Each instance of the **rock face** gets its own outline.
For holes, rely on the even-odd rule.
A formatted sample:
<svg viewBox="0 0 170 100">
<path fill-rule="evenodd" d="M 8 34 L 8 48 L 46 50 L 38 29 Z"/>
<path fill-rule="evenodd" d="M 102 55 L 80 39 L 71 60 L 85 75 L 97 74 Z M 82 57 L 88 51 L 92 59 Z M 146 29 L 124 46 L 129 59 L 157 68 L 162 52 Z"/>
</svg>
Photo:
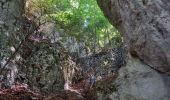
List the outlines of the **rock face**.
<svg viewBox="0 0 170 100">
<path fill-rule="evenodd" d="M 17 1 L 9 0 L 1 0 L 0 3 L 0 39 L 1 51 L 1 55 L 2 57 L 0 58 L 2 61 L 3 56 L 5 56 L 5 53 L 10 52 L 5 48 L 10 48 L 6 45 L 9 44 L 8 38 L 9 38 L 11 33 L 15 33 L 13 32 L 16 31 L 20 26 L 20 24 L 19 24 L 22 17 L 22 15 L 24 11 L 25 0 L 15 0 Z"/>
<path fill-rule="evenodd" d="M 64 49 L 58 42 L 52 43 L 50 43 L 50 39 L 49 39 L 45 41 L 38 41 L 40 42 L 30 41 L 29 38 L 21 48 L 22 52 L 20 53 L 23 60 L 21 63 L 23 63 L 19 66 L 18 67 L 18 81 L 23 81 L 27 83 L 33 90 L 36 90 L 46 95 L 48 94 L 55 93 L 56 93 L 64 89 L 64 84 L 65 82 L 63 73 L 62 69 L 63 65 L 59 63 L 67 61 L 67 57 L 63 54 L 65 53 L 63 49 Z"/>
<path fill-rule="evenodd" d="M 104 12 L 105 15 L 114 26 L 118 28 L 118 30 L 122 33 L 125 40 L 125 42 L 128 46 L 131 53 L 133 55 L 137 56 L 142 60 L 148 65 L 157 70 L 164 73 L 170 73 L 170 27 L 170 1 L 168 0 L 154 0 L 156 1 L 148 0 L 101 0 L 97 0 L 99 5 Z"/>
<path fill-rule="evenodd" d="M 14 1 L 8 0 L 1 0 L 0 3 L 0 13 L 1 11 L 0 16 L 0 27 L 1 33 L 6 32 L 13 32 L 15 29 L 17 25 L 16 25 L 19 20 L 19 17 L 20 19 L 24 11 L 25 0 L 18 0 Z"/>
<path fill-rule="evenodd" d="M 63 72 L 59 63 L 59 53 L 64 50 L 61 50 L 62 47 L 54 41 L 53 43 L 52 43 L 45 38 L 44 40 L 32 33 L 35 33 L 35 26 L 32 20 L 28 20 L 27 18 L 23 17 L 24 12 L 25 0 L 0 0 L 0 44 L 1 54 L 0 61 L 2 62 L 3 57 L 4 58 L 11 58 L 10 60 L 14 61 L 17 66 L 17 72 L 18 72 L 15 78 L 15 82 L 12 83 L 12 85 L 19 82 L 28 84 L 29 89 L 30 87 L 41 92 L 51 94 L 49 93 L 54 93 L 64 89 L 64 79 Z M 15 51 L 16 50 L 17 52 L 12 58 L 11 56 Z M 15 50 L 9 50 L 12 46 Z M 21 47 L 19 45 L 22 43 Z M 6 70 L 5 67 L 4 70 Z M 29 36 L 27 35 L 30 34 Z M 7 66 L 9 65 L 8 63 Z"/>
<path fill-rule="evenodd" d="M 109 49 L 106 51 L 104 51 L 104 50 L 98 53 L 94 54 L 84 57 L 82 57 L 78 58 L 76 62 L 81 66 L 84 71 L 88 71 L 92 68 L 94 68 L 97 75 L 100 75 L 105 74 L 105 75 L 112 70 L 113 71 L 115 72 L 117 70 L 123 65 L 125 64 L 125 59 L 126 59 L 125 55 L 125 51 L 123 47 L 116 47 L 118 48 Z"/>
<path fill-rule="evenodd" d="M 170 100 L 170 94 L 168 94 L 170 91 L 170 77 L 168 76 L 170 73 L 170 27 L 170 1 L 168 0 L 111 0 L 97 0 L 100 7 L 103 11 L 105 15 L 109 20 L 122 34 L 124 38 L 126 44 L 130 53 L 134 57 L 128 56 L 130 57 L 127 62 L 127 65 L 121 68 L 120 68 L 118 77 L 116 80 L 115 84 L 117 88 L 117 92 L 113 92 L 109 97 L 113 100 Z"/>
<path fill-rule="evenodd" d="M 11 45 L 11 47 L 15 45 L 13 40 L 14 36 L 13 36 L 14 34 L 20 26 L 21 24 L 22 15 L 24 12 L 24 10 L 25 0 L 1 0 L 0 3 L 0 53 L 1 51 L 0 56 L 0 61 L 1 65 L 0 66 L 0 71 L 3 65 L 4 66 L 3 64 L 5 64 L 3 60 L 8 57 L 12 53 L 9 48 L 10 48 Z M 13 69 L 12 67 L 16 67 L 13 63 L 12 65 L 14 65 L 14 66 L 11 67 L 9 63 L 8 66 L 10 66 L 8 69 L 12 70 Z M 9 78 L 11 82 L 9 83 L 13 83 L 14 81 L 14 76 L 13 78 Z M 15 69 L 14 73 L 16 73 L 17 72 L 16 70 L 18 69 Z M 2 73 L 2 72 L 0 73 L 1 75 Z M 12 75 L 16 76 L 14 74 Z M 5 67 L 7 68 L 7 66 Z M 1 83 L 3 83 L 2 81 Z"/>
<path fill-rule="evenodd" d="M 147 65 L 140 61 L 139 59 L 135 58 L 129 56 L 129 60 L 127 62 L 126 66 L 120 68 L 118 77 L 116 79 L 113 83 L 112 81 L 112 86 L 116 87 L 111 91 L 113 92 L 104 93 L 97 91 L 97 94 L 98 100 L 170 100 L 170 94 L 169 96 L 170 88 L 169 90 L 170 83 L 170 79 L 168 76 L 164 75 L 162 75 L 158 73 Z M 110 83 L 107 84 L 111 84 L 111 81 Z M 105 83 L 107 82 L 106 80 Z"/>
<path fill-rule="evenodd" d="M 137 59 L 135 58 L 130 58 L 130 60 L 128 60 L 126 67 L 122 67 L 119 71 L 119 75 L 115 83 L 118 87 L 117 88 L 117 93 L 112 93 L 115 94 L 119 94 L 119 99 L 122 100 L 169 100 L 170 98 L 169 91 L 161 75 L 159 74 L 154 70 Z M 112 100 L 114 100 L 116 99 L 112 97 Z"/>
<path fill-rule="evenodd" d="M 123 65 L 125 64 L 125 59 L 126 59 L 125 55 L 125 51 L 123 47 L 116 47 L 118 48 L 108 49 L 107 51 L 105 50 L 100 51 L 102 52 L 97 53 L 82 57 L 76 57 L 72 56 L 77 66 L 76 71 L 75 69 L 75 74 L 73 76 L 72 82 L 74 83 L 78 83 L 79 81 L 83 79 L 87 79 L 90 78 L 90 75 L 94 75 L 97 79 L 97 77 L 106 76 L 110 74 L 117 74 L 117 70 Z M 72 67 L 68 70 L 71 72 L 73 67 Z M 73 75 L 68 75 L 71 76 Z M 63 63 L 62 65 L 64 65 Z M 72 65 L 74 65 L 73 63 Z"/>
</svg>

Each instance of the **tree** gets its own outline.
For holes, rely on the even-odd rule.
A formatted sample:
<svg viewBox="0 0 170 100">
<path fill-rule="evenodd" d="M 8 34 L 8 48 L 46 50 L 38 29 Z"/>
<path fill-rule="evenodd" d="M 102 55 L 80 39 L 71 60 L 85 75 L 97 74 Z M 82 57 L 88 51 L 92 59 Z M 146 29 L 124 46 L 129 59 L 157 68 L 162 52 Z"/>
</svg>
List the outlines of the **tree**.
<svg viewBox="0 0 170 100">
<path fill-rule="evenodd" d="M 108 44 L 109 41 L 114 41 L 116 40 L 112 38 L 115 38 L 119 40 L 121 40 L 119 33 L 108 21 L 103 15 L 103 14 L 98 6 L 96 1 L 92 0 L 62 0 L 64 1 L 56 0 L 48 0 L 50 1 L 44 0 L 29 0 L 28 4 L 29 4 L 27 8 L 28 8 L 28 12 L 34 14 L 32 15 L 36 15 L 42 11 L 43 13 L 41 17 L 41 19 L 49 17 L 55 21 L 58 26 L 58 28 L 64 29 L 65 37 L 70 37 L 68 36 L 75 37 L 77 41 L 82 42 L 83 41 L 86 45 L 88 47 L 91 49 L 95 46 L 92 44 L 96 44 L 98 48 L 104 47 L 105 44 Z M 104 34 L 106 33 L 106 31 L 104 31 L 107 27 L 107 32 L 108 34 Z M 109 37 L 110 38 L 105 38 L 105 37 Z"/>
</svg>

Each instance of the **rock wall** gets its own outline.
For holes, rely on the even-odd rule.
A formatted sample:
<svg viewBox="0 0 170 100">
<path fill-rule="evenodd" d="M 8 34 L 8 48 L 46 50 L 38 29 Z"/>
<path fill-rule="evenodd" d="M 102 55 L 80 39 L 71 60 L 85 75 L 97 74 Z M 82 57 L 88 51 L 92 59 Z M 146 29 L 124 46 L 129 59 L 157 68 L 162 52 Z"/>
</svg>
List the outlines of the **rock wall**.
<svg viewBox="0 0 170 100">
<path fill-rule="evenodd" d="M 28 87 L 33 89 L 44 93 L 45 94 L 55 93 L 64 89 L 64 80 L 63 73 L 61 67 L 61 66 L 58 61 L 59 57 L 59 53 L 61 53 L 62 52 L 61 48 L 63 48 L 55 42 L 55 44 L 51 43 L 51 40 L 42 40 L 41 42 L 41 37 L 39 37 L 32 33 L 40 34 L 41 33 L 36 33 L 36 26 L 34 21 L 28 19 L 24 16 L 25 8 L 24 10 L 25 4 L 25 0 L 0 0 L 0 45 L 1 55 L 0 59 L 1 63 L 3 58 L 12 58 L 9 60 L 14 61 L 14 62 L 17 67 L 17 72 L 18 72 L 13 79 L 15 78 L 15 82 L 11 83 L 9 87 L 13 85 L 18 82 L 20 83 L 24 83 L 28 84 Z M 17 52 L 15 55 L 11 57 L 11 56 L 15 51 L 16 50 Z M 3 69 L 2 68 L 3 64 L 1 64 L 0 68 Z M 7 82 L 5 81 L 2 83 L 7 84 Z M 12 52 L 11 47 L 14 49 Z M 19 47 L 18 52 L 16 49 Z M 29 33 L 29 37 L 25 38 L 27 37 Z M 6 68 L 5 68 L 2 70 L 6 70 Z M 9 64 L 6 65 L 9 66 Z"/>
<path fill-rule="evenodd" d="M 0 3 L 0 13 L 1 11 L 0 16 L 0 32 L 2 33 L 6 33 L 7 35 L 7 31 L 9 33 L 15 31 L 18 25 L 17 24 L 18 20 L 19 22 L 20 20 L 22 17 L 21 17 L 24 12 L 24 10 L 25 0 L 1 0 Z"/>
<path fill-rule="evenodd" d="M 114 83 L 117 88 L 117 93 L 116 91 L 111 94 L 108 94 L 107 97 L 102 98 L 109 98 L 112 100 L 166 100 L 170 100 L 170 96 L 169 94 L 170 90 L 169 85 L 170 87 L 170 77 L 168 76 L 170 73 L 170 27 L 170 1 L 168 0 L 110 0 L 97 0 L 100 7 L 112 25 L 113 25 L 121 32 L 123 37 L 125 41 L 125 45 L 127 45 L 129 53 L 127 63 L 125 66 L 120 68 L 118 77 Z"/>
<path fill-rule="evenodd" d="M 33 42 L 28 42 L 28 40 L 22 48 L 23 51 L 26 51 L 24 52 L 22 52 L 21 55 L 22 56 L 24 60 L 22 61 L 20 66 L 18 66 L 18 78 L 17 76 L 18 81 L 22 83 L 23 81 L 28 84 L 28 86 L 34 90 L 42 93 L 43 94 L 48 95 L 46 94 L 56 93 L 64 89 L 64 84 L 65 82 L 63 73 L 62 69 L 63 65 L 59 63 L 67 61 L 65 59 L 61 59 L 62 56 L 63 58 L 63 47 L 57 43 L 53 44 L 46 42 L 41 43 Z"/>
<path fill-rule="evenodd" d="M 101 0 L 97 0 L 99 5 L 104 12 L 105 15 L 114 26 L 118 28 L 118 29 L 122 34 L 125 40 L 126 45 L 127 44 L 132 55 L 137 56 L 144 62 L 148 65 L 157 70 L 164 73 L 169 73 L 170 71 L 170 27 L 170 1 L 168 0 L 154 0 L 156 1 L 148 0 Z"/>
<path fill-rule="evenodd" d="M 119 74 L 117 78 L 111 83 L 108 83 L 115 87 L 113 91 L 112 89 L 112 92 L 104 93 L 97 91 L 97 94 L 98 100 L 170 100 L 170 98 L 169 91 L 170 93 L 169 85 L 170 87 L 169 77 L 165 75 L 162 75 L 158 73 L 147 65 L 140 61 L 139 59 L 129 56 L 129 59 L 126 65 L 126 66 L 120 68 L 120 69 L 118 72 Z M 106 81 L 105 82 L 106 84 Z"/>
<path fill-rule="evenodd" d="M 76 62 L 78 63 L 76 64 L 80 64 L 80 66 L 84 69 L 82 70 L 87 71 L 91 69 L 92 68 L 94 68 L 96 71 L 96 75 L 97 73 L 102 74 L 108 74 L 106 73 L 112 70 L 114 70 L 114 72 L 118 70 L 119 68 L 125 64 L 126 54 L 126 52 L 124 48 L 122 47 L 116 47 L 118 48 L 109 49 L 106 51 L 102 51 L 98 53 L 83 57 L 78 58 Z"/>
<path fill-rule="evenodd" d="M 119 71 L 119 75 L 117 79 L 116 80 L 115 85 L 117 86 L 117 90 L 116 94 L 119 94 L 119 99 L 122 100 L 169 100 L 170 98 L 169 91 L 167 87 L 168 87 L 165 83 L 163 79 L 161 74 L 159 74 L 154 70 L 152 69 L 148 66 L 143 63 L 139 60 L 135 58 L 130 58 L 130 60 L 128 60 L 126 67 L 121 68 Z M 114 99 L 112 98 L 112 100 L 116 100 Z"/>
<path fill-rule="evenodd" d="M 0 68 L 3 68 L 1 67 L 5 65 L 1 64 L 4 63 L 3 60 L 9 57 L 12 52 L 11 53 L 10 47 L 13 45 L 15 45 L 15 42 L 13 41 L 15 32 L 20 28 L 21 24 L 22 14 L 24 13 L 24 9 L 25 1 L 23 0 L 1 0 L 0 3 L 0 61 L 1 63 Z M 9 66 L 11 65 L 9 64 L 8 64 Z M 1 72 L 0 74 L 2 74 Z"/>
</svg>

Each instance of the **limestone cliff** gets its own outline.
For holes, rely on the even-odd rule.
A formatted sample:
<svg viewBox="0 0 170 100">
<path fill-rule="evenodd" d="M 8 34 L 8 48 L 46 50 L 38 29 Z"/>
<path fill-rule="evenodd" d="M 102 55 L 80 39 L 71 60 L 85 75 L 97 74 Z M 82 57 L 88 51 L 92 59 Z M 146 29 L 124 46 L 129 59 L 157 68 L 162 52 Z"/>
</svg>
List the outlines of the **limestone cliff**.
<svg viewBox="0 0 170 100">
<path fill-rule="evenodd" d="M 112 100 L 161 100 L 159 99 L 166 100 L 170 100 L 170 95 L 167 93 L 170 91 L 169 84 L 170 79 L 168 75 L 170 71 L 170 27 L 170 1 L 168 0 L 110 0 L 97 0 L 100 7 L 103 11 L 105 15 L 112 24 L 121 32 L 124 39 L 130 55 L 126 65 L 119 70 L 119 75 L 116 81 L 117 88 L 117 92 L 113 92 L 110 96 Z"/>
<path fill-rule="evenodd" d="M 169 73 L 170 69 L 170 51 L 169 53 L 170 47 L 170 9 L 170 1 L 168 0 L 154 0 L 156 1 L 148 0 L 101 0 L 97 0 L 99 5 L 103 11 L 105 15 L 114 26 L 118 28 L 118 29 L 122 34 L 125 40 L 125 42 L 128 46 L 131 54 L 139 57 L 139 59 L 143 60 L 146 64 L 157 70 L 161 72 L 168 73 Z"/>
</svg>

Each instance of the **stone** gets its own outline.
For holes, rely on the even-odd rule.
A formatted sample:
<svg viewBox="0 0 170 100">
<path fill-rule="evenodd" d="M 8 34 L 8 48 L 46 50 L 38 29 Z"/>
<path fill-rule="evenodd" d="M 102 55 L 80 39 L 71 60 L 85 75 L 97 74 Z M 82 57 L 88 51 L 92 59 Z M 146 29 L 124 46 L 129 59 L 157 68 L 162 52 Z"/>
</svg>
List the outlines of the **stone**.
<svg viewBox="0 0 170 100">
<path fill-rule="evenodd" d="M 101 0 L 97 0 L 98 3 L 101 9 L 103 10 L 104 14 L 112 24 L 114 26 L 121 32 L 124 39 L 125 45 L 127 45 L 130 54 L 127 63 L 124 67 L 120 68 L 118 77 L 115 83 L 117 86 L 117 90 L 116 94 L 119 94 L 119 100 L 170 100 L 170 93 L 169 95 L 170 89 L 170 74 L 170 35 L 170 0 L 154 0 L 156 1 L 148 0 L 107 0 L 109 1 Z M 118 99 L 113 97 L 112 100 Z"/>
<path fill-rule="evenodd" d="M 0 10 L 2 6 L 2 5 L 1 1 L 0 4 Z"/>
<path fill-rule="evenodd" d="M 27 41 L 26 42 L 21 49 L 23 52 L 22 51 L 21 56 L 24 60 L 25 58 L 26 62 L 23 65 L 18 67 L 19 71 L 19 74 L 22 74 L 26 77 L 24 77 L 28 82 L 28 86 L 34 90 L 40 91 L 43 94 L 48 95 L 46 94 L 56 93 L 64 89 L 64 84 L 65 82 L 62 67 L 63 66 L 58 63 L 61 62 L 61 61 L 59 57 L 60 54 L 63 57 L 61 54 L 62 50 L 59 48 L 63 48 L 61 46 L 56 43 L 55 47 L 53 44 L 53 46 L 48 44 L 42 43 L 34 43 Z M 39 50 L 38 51 L 34 51 L 35 48 L 39 48 Z M 32 50 L 31 50 L 27 48 L 31 48 L 32 46 Z M 26 59 L 30 58 L 28 59 L 30 60 L 26 60 Z M 31 57 L 28 56 L 32 55 L 31 56 Z M 62 61 L 67 61 L 65 60 L 64 60 Z M 35 54 L 36 52 L 36 56 Z"/>
<path fill-rule="evenodd" d="M 122 100 L 170 100 L 170 96 L 169 92 L 170 88 L 165 84 L 168 83 L 164 81 L 161 75 L 154 70 L 149 67 L 139 60 L 135 58 L 130 58 L 127 63 L 126 67 L 122 67 L 119 71 L 119 75 L 115 82 L 116 85 L 117 83 L 117 92 L 119 95 L 119 99 Z M 115 100 L 113 97 L 112 100 Z M 170 81 L 169 79 L 166 81 Z"/>
<path fill-rule="evenodd" d="M 123 37 L 124 37 L 125 43 L 128 47 L 130 52 L 133 56 L 137 56 L 140 59 L 145 63 L 156 70 L 163 73 L 170 73 L 170 27 L 170 1 L 168 0 L 156 0 L 154 1 L 148 0 L 102 0 L 97 0 L 100 7 L 103 11 L 105 15 L 114 26 L 121 32 Z"/>
<path fill-rule="evenodd" d="M 57 92 L 64 89 L 64 83 L 65 81 L 63 76 L 63 72 L 61 68 L 61 66 L 58 62 L 59 57 L 58 53 L 63 50 L 58 49 L 63 47 L 57 45 L 57 43 L 54 44 L 58 46 L 56 46 L 55 45 L 46 43 L 49 41 L 44 41 L 43 44 L 40 37 L 40 39 L 41 43 L 34 43 L 35 41 L 31 42 L 31 40 L 27 39 L 24 42 L 17 53 L 18 54 L 19 53 L 22 59 L 19 63 L 23 63 L 21 65 L 17 66 L 18 72 L 16 79 L 22 84 L 24 80 L 26 84 L 28 84 L 29 89 L 30 88 L 41 92 L 44 94 L 56 93 Z M 4 45 L 1 51 L 1 57 L 10 57 L 12 52 L 11 51 L 7 49 L 11 44 L 16 46 L 17 47 L 28 32 L 18 32 L 17 29 L 23 30 L 25 25 L 28 24 L 34 27 L 34 23 L 24 17 L 23 17 L 25 2 L 25 0 L 1 0 L 0 3 L 1 5 L 3 1 L 3 8 L 1 13 L 0 14 L 0 32 L 1 41 Z M 13 33 L 16 33 L 17 30 L 17 36 L 20 38 L 19 41 L 17 39 Z M 29 30 L 30 33 L 34 33 L 31 31 L 35 31 L 33 28 Z M 31 55 L 32 52 L 36 54 Z M 11 40 L 12 37 L 12 44 L 10 40 Z M 0 75 L 2 74 L 1 72 Z"/>
<path fill-rule="evenodd" d="M 3 3 L 7 1 L 5 0 L 1 0 L 2 3 L 3 1 Z"/>
<path fill-rule="evenodd" d="M 8 9 L 8 2 L 7 2 L 3 4 L 2 8 L 4 9 Z"/>
<path fill-rule="evenodd" d="M 0 25 L 4 24 L 4 22 L 2 21 L 0 21 Z"/>
<path fill-rule="evenodd" d="M 107 97 L 111 100 L 121 100 L 119 98 L 119 94 L 116 92 L 114 92 Z"/>
</svg>

